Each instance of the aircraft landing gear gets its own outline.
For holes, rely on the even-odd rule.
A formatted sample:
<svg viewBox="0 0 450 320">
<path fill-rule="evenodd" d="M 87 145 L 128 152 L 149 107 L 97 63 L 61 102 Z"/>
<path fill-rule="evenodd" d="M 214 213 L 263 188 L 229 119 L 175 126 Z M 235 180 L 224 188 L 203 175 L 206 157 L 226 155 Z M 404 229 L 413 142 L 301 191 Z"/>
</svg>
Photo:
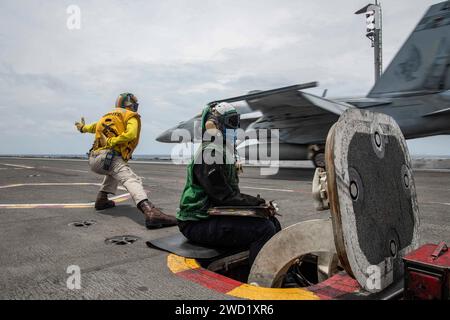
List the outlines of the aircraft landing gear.
<svg viewBox="0 0 450 320">
<path fill-rule="evenodd" d="M 308 147 L 308 157 L 314 164 L 316 168 L 325 168 L 325 149 L 323 145 L 312 145 Z"/>
</svg>

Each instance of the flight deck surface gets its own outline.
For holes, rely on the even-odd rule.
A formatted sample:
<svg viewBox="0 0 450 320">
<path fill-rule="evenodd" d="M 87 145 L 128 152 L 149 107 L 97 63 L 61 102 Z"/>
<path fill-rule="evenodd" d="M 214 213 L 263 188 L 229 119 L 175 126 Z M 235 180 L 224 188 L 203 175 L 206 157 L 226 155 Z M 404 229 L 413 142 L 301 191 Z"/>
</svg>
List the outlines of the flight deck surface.
<svg viewBox="0 0 450 320">
<path fill-rule="evenodd" d="M 146 247 L 146 241 L 179 232 L 176 227 L 154 230 L 145 229 L 144 220 L 125 190 L 119 190 L 116 201 L 118 207 L 99 212 L 94 211 L 93 205 L 102 177 L 90 172 L 86 161 L 63 159 L 25 159 L 3 157 L 0 161 L 0 299 L 230 299 L 234 298 L 177 276 L 167 266 L 167 253 Z M 261 196 L 267 200 L 276 200 L 280 207 L 282 227 L 286 227 L 300 221 L 328 217 L 330 212 L 315 212 L 311 196 L 311 183 L 314 172 L 313 168 L 284 168 L 275 176 L 261 176 L 259 168 L 245 167 L 240 184 L 242 192 Z M 423 170 L 414 172 L 420 212 L 420 244 L 443 241 L 450 242 L 450 170 Z M 130 164 L 134 171 L 143 178 L 144 186 L 153 202 L 169 213 L 175 213 L 185 181 L 186 167 L 163 162 L 141 163 L 137 161 Z M 68 290 L 66 283 L 69 276 L 67 269 L 71 264 L 81 268 L 81 290 Z M 105 242 L 108 238 L 125 235 L 139 237 L 133 244 L 117 245 Z M 94 224 L 78 227 L 71 223 L 90 221 Z"/>
</svg>

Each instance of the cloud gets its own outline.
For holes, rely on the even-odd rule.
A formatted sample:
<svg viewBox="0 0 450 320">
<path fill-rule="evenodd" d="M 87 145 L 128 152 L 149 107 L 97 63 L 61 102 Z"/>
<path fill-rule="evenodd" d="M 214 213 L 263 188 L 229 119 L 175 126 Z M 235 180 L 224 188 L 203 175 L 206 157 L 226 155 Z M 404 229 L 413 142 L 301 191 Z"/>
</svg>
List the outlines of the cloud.
<svg viewBox="0 0 450 320">
<path fill-rule="evenodd" d="M 330 96 L 345 96 L 364 95 L 373 84 L 372 50 L 367 39 L 363 36 L 365 25 L 363 17 L 352 14 L 367 1 L 353 0 L 343 2 L 294 0 L 274 1 L 203 1 L 199 0 L 137 1 L 106 0 L 46 1 L 3 0 L 0 15 L 0 108 L 4 121 L 14 124 L 14 130 L 7 130 L 4 134 L 8 142 L 2 149 L 1 153 L 83 153 L 89 149 L 92 137 L 74 131 L 73 122 L 83 116 L 89 121 L 94 121 L 111 108 L 118 93 L 130 90 L 139 97 L 143 124 L 142 140 L 137 152 L 147 154 L 168 153 L 172 146 L 158 143 L 154 139 L 158 134 L 182 120 L 192 117 L 209 101 L 242 94 L 255 89 L 261 90 L 303 82 L 318 81 L 322 84 L 317 93 L 328 87 Z M 429 5 L 435 2 L 430 0 L 411 1 L 401 0 L 384 3 L 385 30 L 384 43 L 386 63 L 391 59 Z M 81 8 L 81 30 L 67 30 L 66 25 L 66 7 L 72 3 Z"/>
</svg>

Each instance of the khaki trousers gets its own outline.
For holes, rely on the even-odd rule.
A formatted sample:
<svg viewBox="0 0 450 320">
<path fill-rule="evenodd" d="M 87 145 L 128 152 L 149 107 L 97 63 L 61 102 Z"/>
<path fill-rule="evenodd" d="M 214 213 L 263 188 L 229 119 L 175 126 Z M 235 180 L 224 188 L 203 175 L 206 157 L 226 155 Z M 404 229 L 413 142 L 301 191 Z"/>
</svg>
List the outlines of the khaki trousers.
<svg viewBox="0 0 450 320">
<path fill-rule="evenodd" d="M 136 205 L 143 200 L 147 200 L 148 198 L 146 193 L 143 187 L 141 178 L 133 172 L 126 162 L 122 158 L 121 156 L 114 156 L 110 169 L 107 171 L 103 169 L 104 160 L 109 150 L 99 150 L 101 151 L 91 152 L 89 159 L 89 164 L 91 171 L 101 175 L 105 175 L 100 191 L 112 194 L 115 194 L 119 183 L 129 192 Z"/>
</svg>

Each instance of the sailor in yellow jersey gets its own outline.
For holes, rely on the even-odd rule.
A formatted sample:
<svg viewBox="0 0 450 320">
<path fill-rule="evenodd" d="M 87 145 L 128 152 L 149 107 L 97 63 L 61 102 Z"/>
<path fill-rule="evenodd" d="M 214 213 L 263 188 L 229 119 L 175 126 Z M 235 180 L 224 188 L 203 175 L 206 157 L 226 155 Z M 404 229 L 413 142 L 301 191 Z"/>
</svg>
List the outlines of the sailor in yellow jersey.
<svg viewBox="0 0 450 320">
<path fill-rule="evenodd" d="M 89 153 L 89 164 L 92 171 L 105 176 L 100 190 L 95 203 L 95 207 L 98 211 L 116 206 L 113 201 L 108 199 L 108 194 L 115 194 L 119 183 L 123 185 L 131 195 L 138 208 L 145 216 L 146 227 L 150 229 L 172 226 L 177 224 L 175 217 L 165 214 L 150 202 L 144 189 L 140 177 L 135 174 L 127 164 L 139 142 L 141 126 L 140 116 L 137 112 L 138 106 L 138 100 L 132 93 L 121 93 L 117 99 L 114 110 L 104 115 L 99 121 L 89 124 L 85 124 L 83 117 L 80 122 L 74 124 L 81 133 L 90 133 L 95 134 L 94 144 Z"/>
</svg>

